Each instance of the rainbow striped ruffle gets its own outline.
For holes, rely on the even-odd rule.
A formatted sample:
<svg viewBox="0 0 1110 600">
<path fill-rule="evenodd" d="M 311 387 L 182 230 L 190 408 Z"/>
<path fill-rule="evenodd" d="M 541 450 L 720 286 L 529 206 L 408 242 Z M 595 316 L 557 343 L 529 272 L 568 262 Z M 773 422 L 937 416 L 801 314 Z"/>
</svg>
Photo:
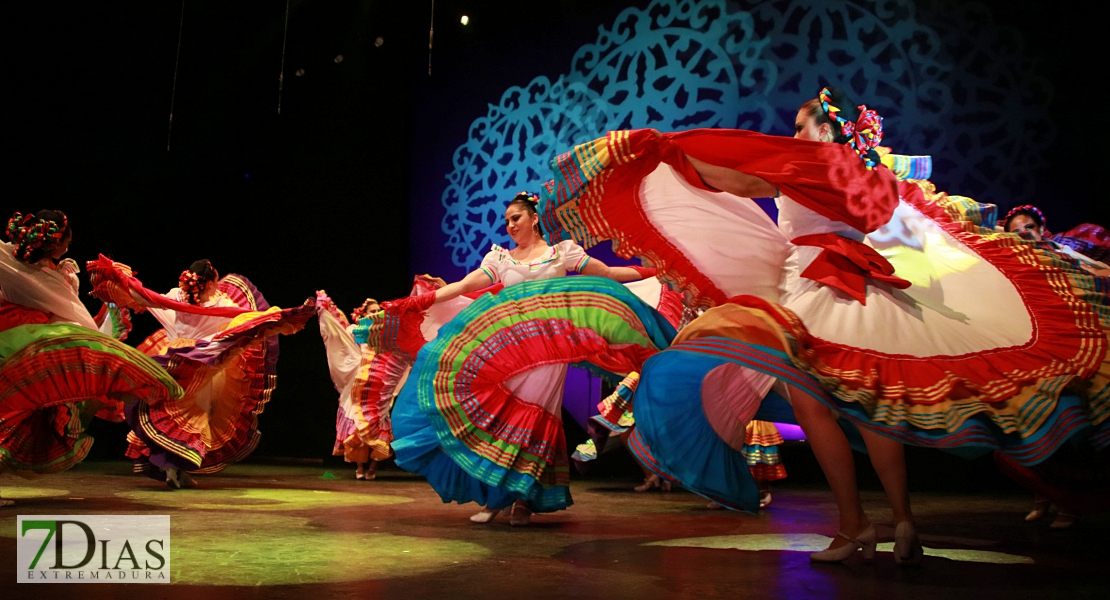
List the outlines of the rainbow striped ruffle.
<svg viewBox="0 0 1110 600">
<path fill-rule="evenodd" d="M 719 337 L 702 337 L 678 342 L 645 362 L 635 400 L 636 426 L 629 441 L 629 447 L 640 462 L 662 477 L 729 508 L 755 512 L 759 507 L 758 488 L 749 468 L 750 461 L 744 452 L 731 447 L 717 435 L 702 408 L 703 380 L 708 373 L 720 365 L 731 363 L 774 376 L 815 397 L 826 395 L 814 379 L 796 368 L 785 353 L 770 347 Z M 757 412 L 756 419 L 769 418 Z"/>
<path fill-rule="evenodd" d="M 787 476 L 785 467 L 782 462 L 779 446 L 785 442 L 774 423 L 760 420 L 752 420 L 747 424 L 746 429 L 745 443 L 741 451 L 747 462 L 749 470 L 756 481 L 773 481 L 783 479 Z"/>
<path fill-rule="evenodd" d="M 271 307 L 248 279 L 238 275 L 230 275 L 221 280 L 220 289 L 241 306 L 250 310 L 232 320 L 224 330 L 210 341 L 177 340 L 171 347 L 162 329 L 138 347 L 164 367 L 188 391 L 182 400 L 151 405 L 136 405 L 127 411 L 127 420 L 132 429 L 127 456 L 136 460 L 136 471 L 149 474 L 171 467 L 195 473 L 215 473 L 248 456 L 260 442 L 258 419 L 276 386 L 276 369 L 279 333 L 286 335 L 298 332 L 315 313 L 314 299 L 290 310 Z M 194 395 L 201 390 L 211 395 L 211 404 L 220 408 L 209 411 L 201 408 Z M 219 381 L 218 390 L 207 389 L 209 383 Z"/>
<path fill-rule="evenodd" d="M 70 468 L 86 456 L 93 441 L 85 432 L 88 422 L 106 403 L 155 404 L 182 397 L 184 391 L 160 366 L 142 353 L 107 336 L 75 325 L 55 324 L 51 325 L 23 325 L 0 332 L 0 471 L 9 470 L 26 477 L 55 473 Z"/>
<path fill-rule="evenodd" d="M 420 352 L 408 384 L 396 403 L 394 418 L 396 458 L 402 468 L 425 475 L 444 501 L 474 501 L 493 507 L 518 497 L 530 501 L 534 510 L 542 512 L 562 509 L 570 504 L 567 452 L 560 419 L 536 406 L 522 402 L 503 385 L 509 379 L 542 365 L 575 363 L 611 353 L 639 357 L 668 346 L 675 329 L 659 314 L 621 285 L 602 278 L 580 276 L 529 282 L 508 287 L 495 295 L 483 295 L 439 331 L 439 335 Z"/>
</svg>

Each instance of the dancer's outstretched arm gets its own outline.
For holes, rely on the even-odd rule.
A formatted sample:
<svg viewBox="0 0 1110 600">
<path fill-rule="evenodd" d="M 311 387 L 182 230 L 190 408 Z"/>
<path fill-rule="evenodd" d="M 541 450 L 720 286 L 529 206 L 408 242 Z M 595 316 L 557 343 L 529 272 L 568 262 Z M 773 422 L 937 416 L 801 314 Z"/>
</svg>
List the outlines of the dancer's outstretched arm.
<svg viewBox="0 0 1110 600">
<path fill-rule="evenodd" d="M 489 275 L 483 269 L 478 269 L 473 271 L 461 280 L 447 285 L 435 291 L 435 302 L 437 303 L 450 300 L 464 294 L 480 290 L 493 284 Z"/>
<path fill-rule="evenodd" d="M 653 270 L 643 269 L 638 270 L 631 267 L 611 267 L 596 258 L 590 258 L 588 262 L 581 269 L 580 274 L 604 277 L 620 282 L 637 281 L 654 275 Z M 650 275 L 647 271 L 651 271 Z"/>
<path fill-rule="evenodd" d="M 761 198 L 776 197 L 780 195 L 776 187 L 762 178 L 725 167 L 710 164 L 687 155 L 686 158 L 698 173 L 704 183 L 712 188 L 746 198 Z"/>
</svg>

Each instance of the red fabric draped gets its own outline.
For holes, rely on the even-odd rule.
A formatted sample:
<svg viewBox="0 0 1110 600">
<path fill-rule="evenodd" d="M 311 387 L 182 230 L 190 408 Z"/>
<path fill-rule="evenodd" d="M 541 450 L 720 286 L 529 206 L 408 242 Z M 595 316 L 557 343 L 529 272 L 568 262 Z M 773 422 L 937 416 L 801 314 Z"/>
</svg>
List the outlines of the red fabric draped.
<svg viewBox="0 0 1110 600">
<path fill-rule="evenodd" d="M 49 323 L 49 313 L 0 300 L 0 331 L 4 331 L 21 325 L 30 324 L 45 324 Z"/>
<path fill-rule="evenodd" d="M 846 223 L 864 233 L 874 231 L 887 223 L 898 203 L 897 180 L 887 168 L 881 166 L 868 171 L 849 146 L 774 136 L 739 130 L 699 129 L 665 135 L 658 141 L 662 159 L 683 172 L 691 183 L 698 185 L 701 179 L 683 157 L 673 155 L 680 152 L 711 164 L 732 168 L 765 179 L 795 201 L 829 218 Z M 630 144 L 655 144 L 654 133 L 633 132 Z"/>
<path fill-rule="evenodd" d="M 899 289 L 907 289 L 912 283 L 894 275 L 894 268 L 885 257 L 866 244 L 831 233 L 801 236 L 790 241 L 796 245 L 824 248 L 817 258 L 807 267 L 801 276 L 836 288 L 846 292 L 862 304 L 866 304 L 866 290 L 867 278 L 881 281 Z"/>
<path fill-rule="evenodd" d="M 131 274 L 129 270 L 100 254 L 99 259 L 86 263 L 93 289 L 90 294 L 105 302 L 112 302 L 121 307 L 144 311 L 145 307 L 136 303 L 130 296 L 130 292 L 134 292 L 145 300 L 160 307 L 184 313 L 233 318 L 251 310 L 247 308 L 235 307 L 204 307 L 173 300 L 144 287 L 141 282 Z"/>
</svg>

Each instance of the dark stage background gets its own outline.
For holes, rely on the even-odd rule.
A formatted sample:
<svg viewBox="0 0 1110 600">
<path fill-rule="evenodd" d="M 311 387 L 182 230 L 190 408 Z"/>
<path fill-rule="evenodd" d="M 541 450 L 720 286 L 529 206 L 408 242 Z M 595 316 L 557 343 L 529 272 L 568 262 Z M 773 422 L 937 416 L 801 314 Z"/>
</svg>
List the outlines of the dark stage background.
<svg viewBox="0 0 1110 600">
<path fill-rule="evenodd" d="M 651 126 L 668 130 L 699 126 L 744 127 L 786 135 L 798 103 L 815 94 L 821 78 L 853 88 L 888 117 L 888 143 L 901 153 L 934 155 L 938 187 L 1005 207 L 1032 201 L 1044 208 L 1055 231 L 1083 222 L 1109 222 L 1094 176 L 1109 157 L 1099 129 L 1104 101 L 1096 78 L 1105 50 L 1096 47 L 1095 17 L 1047 10 L 1045 3 L 1023 0 L 971 3 L 940 0 L 731 2 L 708 0 L 502 2 L 449 0 L 436 2 L 433 74 L 427 75 L 429 1 L 293 0 L 290 4 L 280 116 L 277 109 L 286 2 L 186 0 L 169 152 L 166 136 L 183 4 L 162 0 L 112 3 L 6 2 L 0 12 L 5 61 L 2 214 L 53 206 L 69 213 L 77 231 L 70 255 L 80 262 L 104 253 L 133 266 L 148 287 L 168 290 L 192 260 L 209 257 L 223 273 L 244 273 L 275 305 L 294 306 L 323 288 L 347 311 L 367 295 L 386 299 L 407 293 L 413 272 L 428 272 L 452 280 L 472 268 L 490 241 L 504 240 L 497 227 L 506 197 L 543 179 L 543 160 L 608 128 Z M 316 324 L 283 341 L 278 387 L 261 420 L 262 441 L 256 455 L 317 458 L 330 454 L 336 401 Z M 125 428 L 100 423 L 94 458 L 120 457 Z M 152 318 L 139 314 L 131 343 L 154 331 Z M 591 43 L 605 59 L 616 57 L 611 68 L 576 53 Z M 607 248 L 591 252 L 611 261 Z"/>
</svg>

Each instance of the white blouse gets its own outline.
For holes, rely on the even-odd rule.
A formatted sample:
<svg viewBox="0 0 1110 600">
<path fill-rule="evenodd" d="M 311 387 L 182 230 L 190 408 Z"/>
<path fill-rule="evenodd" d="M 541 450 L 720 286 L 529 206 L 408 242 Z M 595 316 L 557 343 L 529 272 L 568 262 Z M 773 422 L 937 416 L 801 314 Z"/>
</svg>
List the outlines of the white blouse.
<svg viewBox="0 0 1110 600">
<path fill-rule="evenodd" d="M 0 241 L 0 297 L 14 304 L 50 313 L 52 323 L 69 323 L 96 330 L 94 319 L 78 297 L 79 281 L 77 275 L 79 268 L 76 262 L 71 259 L 62 260 L 55 269 L 47 258 L 34 264 L 26 264 L 13 257 L 14 245 Z"/>
<path fill-rule="evenodd" d="M 520 262 L 512 258 L 508 250 L 494 244 L 484 258 L 480 267 L 494 284 L 500 282 L 507 286 L 523 282 L 564 276 L 569 271 L 581 272 L 590 259 L 583 249 L 573 241 L 567 240 L 555 244 L 542 256 L 530 262 Z"/>
<path fill-rule="evenodd" d="M 191 340 L 209 340 L 216 334 L 223 330 L 232 319 L 228 317 L 222 317 L 185 313 L 170 309 L 150 308 L 149 311 L 166 330 L 169 342 L 181 338 Z M 209 300 L 199 305 L 205 307 L 237 307 L 238 305 L 225 294 L 217 291 Z M 165 297 L 182 302 L 186 302 L 184 291 L 179 288 L 175 288 L 164 295 Z"/>
</svg>

